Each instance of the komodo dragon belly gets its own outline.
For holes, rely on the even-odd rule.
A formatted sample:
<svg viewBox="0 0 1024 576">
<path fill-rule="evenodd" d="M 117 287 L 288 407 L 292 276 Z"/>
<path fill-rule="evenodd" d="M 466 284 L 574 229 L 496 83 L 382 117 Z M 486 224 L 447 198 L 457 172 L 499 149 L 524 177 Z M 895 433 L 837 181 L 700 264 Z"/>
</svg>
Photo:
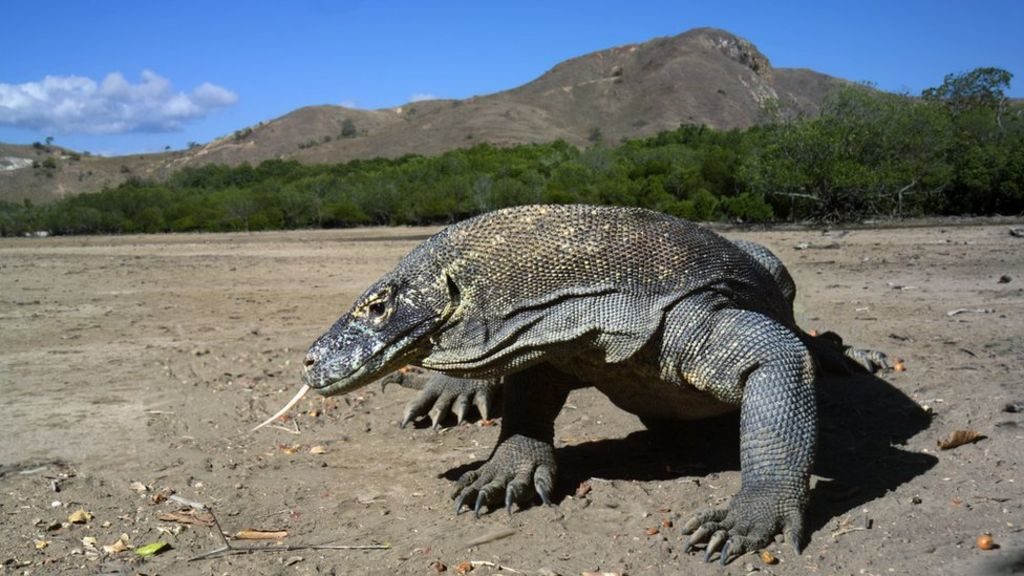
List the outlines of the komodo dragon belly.
<svg viewBox="0 0 1024 576">
<path fill-rule="evenodd" d="M 667 381 L 648 365 L 631 362 L 588 366 L 586 362 L 580 362 L 574 368 L 574 373 L 606 395 L 614 405 L 643 419 L 698 420 L 737 411 L 740 406 L 725 403 L 683 381 Z"/>
</svg>

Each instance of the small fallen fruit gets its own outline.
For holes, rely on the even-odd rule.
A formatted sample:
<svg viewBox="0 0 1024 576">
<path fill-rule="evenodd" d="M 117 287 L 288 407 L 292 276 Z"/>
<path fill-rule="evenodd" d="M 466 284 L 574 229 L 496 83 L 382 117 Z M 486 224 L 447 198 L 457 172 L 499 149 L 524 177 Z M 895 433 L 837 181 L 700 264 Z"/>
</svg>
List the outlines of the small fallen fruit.
<svg viewBox="0 0 1024 576">
<path fill-rule="evenodd" d="M 904 362 L 902 359 L 898 359 L 893 366 L 893 371 L 898 372 L 902 372 L 906 371 L 906 367 Z"/>
<path fill-rule="evenodd" d="M 762 562 L 767 565 L 773 565 L 778 563 L 778 559 L 771 552 L 767 550 L 762 550 L 759 556 Z"/>
<path fill-rule="evenodd" d="M 981 534 L 976 540 L 976 544 L 979 549 L 984 550 L 993 550 L 996 546 L 994 540 L 990 534 Z"/>
</svg>

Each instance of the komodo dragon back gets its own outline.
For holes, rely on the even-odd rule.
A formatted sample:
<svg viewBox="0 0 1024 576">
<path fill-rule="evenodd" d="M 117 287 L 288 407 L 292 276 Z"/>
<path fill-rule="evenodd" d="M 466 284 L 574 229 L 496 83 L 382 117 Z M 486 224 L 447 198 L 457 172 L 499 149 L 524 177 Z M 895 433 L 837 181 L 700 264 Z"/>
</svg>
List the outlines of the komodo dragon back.
<svg viewBox="0 0 1024 576">
<path fill-rule="evenodd" d="M 549 351 L 597 338 L 609 362 L 619 362 L 631 356 L 657 331 L 664 309 L 692 294 L 723 294 L 732 306 L 760 312 L 787 326 L 794 326 L 791 307 L 763 267 L 751 265 L 751 256 L 729 241 L 698 225 L 645 209 L 570 205 L 566 206 L 524 206 L 495 211 L 450 226 L 424 242 L 356 300 L 354 307 L 311 347 L 305 379 L 323 394 L 346 392 L 366 384 L 403 365 L 415 364 L 460 376 L 491 377 L 528 367 Z M 371 330 L 382 319 L 384 324 L 403 326 L 403 331 Z M 377 316 L 376 312 L 405 315 L 401 323 Z M 365 319 L 372 328 L 363 331 Z M 399 306 L 386 307 L 391 299 Z"/>
</svg>

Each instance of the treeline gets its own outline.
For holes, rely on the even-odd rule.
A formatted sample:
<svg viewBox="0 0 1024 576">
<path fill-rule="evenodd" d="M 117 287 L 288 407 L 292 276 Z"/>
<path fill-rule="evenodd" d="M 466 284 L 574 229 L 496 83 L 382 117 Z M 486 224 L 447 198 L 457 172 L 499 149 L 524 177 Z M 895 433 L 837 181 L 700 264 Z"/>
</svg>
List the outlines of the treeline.
<svg viewBox="0 0 1024 576">
<path fill-rule="evenodd" d="M 945 78 L 945 83 L 916 97 L 883 93 L 859 85 L 842 88 L 828 98 L 819 117 L 783 118 L 768 109 L 764 123 L 748 130 L 720 131 L 690 125 L 649 138 L 626 141 L 615 147 L 595 146 L 582 150 L 564 142 L 497 149 L 485 144 L 432 157 L 408 156 L 395 159 L 360 160 L 330 165 L 303 165 L 293 161 L 270 160 L 255 166 L 185 168 L 163 182 L 132 180 L 117 187 L 40 206 L 0 203 L 0 233 L 10 236 L 43 229 L 55 234 L 257 230 L 370 225 L 445 223 L 501 207 L 531 203 L 582 203 L 642 206 L 695 220 L 851 220 L 864 218 L 959 214 L 1016 214 L 1024 212 L 1024 109 L 1004 97 L 1012 76 L 1007 71 L 987 68 Z"/>
</svg>

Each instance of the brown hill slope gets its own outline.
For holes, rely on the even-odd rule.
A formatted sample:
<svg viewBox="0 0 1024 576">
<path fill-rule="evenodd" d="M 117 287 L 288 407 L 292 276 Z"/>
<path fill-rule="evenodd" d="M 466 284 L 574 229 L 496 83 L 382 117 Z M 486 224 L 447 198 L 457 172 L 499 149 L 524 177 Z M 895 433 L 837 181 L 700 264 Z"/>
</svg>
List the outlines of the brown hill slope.
<svg viewBox="0 0 1024 576">
<path fill-rule="evenodd" d="M 58 160 L 55 171 L 12 167 L 18 160 L 8 160 L 6 171 L 3 158 L 35 158 L 39 152 L 28 147 L 0 148 L 0 200 L 32 199 L 43 201 L 117 184 L 130 176 L 162 178 L 182 167 L 218 163 L 234 165 L 246 162 L 254 164 L 271 158 L 294 159 L 305 163 L 338 162 L 359 158 L 394 157 L 412 153 L 430 155 L 483 142 L 502 146 L 562 139 L 580 146 L 599 140 L 610 143 L 676 128 L 682 123 L 703 124 L 717 128 L 742 128 L 756 124 L 764 104 L 776 99 L 784 111 L 815 114 L 828 90 L 844 81 L 805 69 L 775 69 L 752 43 L 721 30 L 701 28 L 675 36 L 595 52 L 560 63 L 534 81 L 508 91 L 460 100 L 423 101 L 383 110 L 361 110 L 335 106 L 306 106 L 279 118 L 241 130 L 194 149 L 179 152 L 125 157 Z"/>
</svg>

